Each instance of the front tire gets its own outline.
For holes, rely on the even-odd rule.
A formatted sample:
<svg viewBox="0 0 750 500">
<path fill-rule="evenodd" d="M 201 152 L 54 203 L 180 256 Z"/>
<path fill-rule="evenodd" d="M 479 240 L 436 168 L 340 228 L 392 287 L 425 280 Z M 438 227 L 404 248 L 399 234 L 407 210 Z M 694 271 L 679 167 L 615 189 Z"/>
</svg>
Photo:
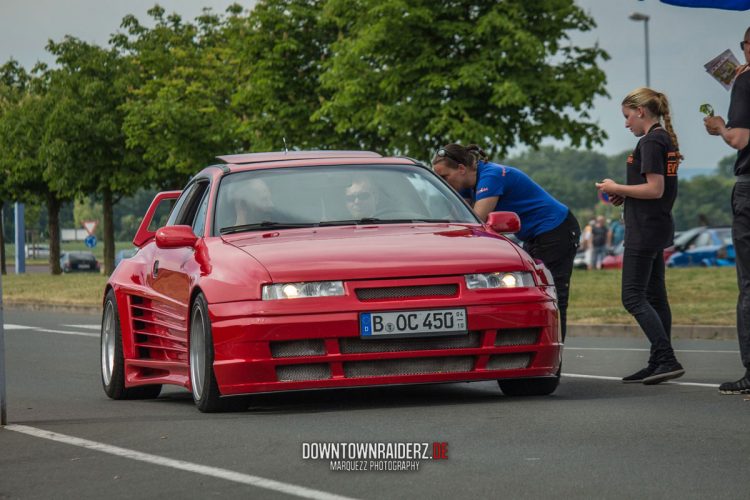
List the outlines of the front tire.
<svg viewBox="0 0 750 500">
<path fill-rule="evenodd" d="M 549 377 L 530 378 L 522 379 L 498 380 L 499 387 L 506 396 L 544 396 L 552 394 L 557 388 L 560 382 L 561 366 L 554 377 Z"/>
<path fill-rule="evenodd" d="M 202 412 L 206 413 L 228 411 L 235 411 L 248 407 L 241 398 L 222 398 L 216 380 L 213 368 L 214 356 L 214 351 L 211 327 L 206 299 L 202 293 L 197 295 L 191 309 L 189 343 L 190 380 L 193 399 L 197 408 Z"/>
<path fill-rule="evenodd" d="M 125 387 L 124 360 L 120 320 L 114 291 L 110 289 L 106 296 L 102 320 L 100 342 L 101 378 L 104 391 L 108 397 L 116 400 L 127 399 L 147 399 L 156 398 L 161 390 L 161 385 L 146 385 L 129 388 Z"/>
<path fill-rule="evenodd" d="M 507 396 L 537 396 L 550 395 L 555 391 L 559 384 L 559 378 L 554 377 L 548 378 L 538 378 L 507 380 L 499 380 L 498 383 L 503 393 Z"/>
</svg>

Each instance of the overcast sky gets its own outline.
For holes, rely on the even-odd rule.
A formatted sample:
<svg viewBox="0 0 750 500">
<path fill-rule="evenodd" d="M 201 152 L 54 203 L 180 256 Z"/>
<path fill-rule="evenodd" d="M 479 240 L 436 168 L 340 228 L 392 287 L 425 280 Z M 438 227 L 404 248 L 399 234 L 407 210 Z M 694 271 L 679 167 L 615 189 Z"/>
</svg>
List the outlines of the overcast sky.
<svg viewBox="0 0 750 500">
<path fill-rule="evenodd" d="M 750 23 L 750 13 L 704 9 L 691 9 L 665 5 L 656 0 L 576 0 L 596 21 L 598 26 L 592 34 L 573 34 L 574 43 L 590 45 L 597 42 L 610 54 L 611 60 L 601 64 L 607 76 L 609 99 L 597 99 L 591 113 L 611 137 L 599 150 L 607 154 L 613 154 L 634 147 L 635 139 L 625 127 L 619 104 L 628 91 L 645 84 L 645 56 L 644 23 L 629 20 L 627 16 L 636 11 L 649 15 L 651 86 L 667 94 L 673 106 L 674 123 L 682 151 L 686 158 L 683 168 L 699 168 L 712 167 L 723 157 L 733 152 L 720 139 L 706 135 L 698 108 L 702 102 L 711 103 L 719 114 L 725 117 L 730 95 L 704 71 L 703 64 L 729 47 L 739 59 L 743 57 L 738 45 Z M 38 60 L 50 61 L 44 49 L 48 39 L 59 40 L 67 33 L 90 42 L 106 45 L 110 34 L 118 30 L 121 19 L 129 13 L 144 21 L 149 20 L 146 11 L 157 2 L 152 0 L 0 0 L 0 64 L 13 57 L 28 69 Z M 188 20 L 194 19 L 205 6 L 222 13 L 234 0 L 160 0 L 159 4 L 169 12 L 177 12 Z M 249 6 L 255 3 L 249 0 L 238 0 L 239 4 Z"/>
</svg>

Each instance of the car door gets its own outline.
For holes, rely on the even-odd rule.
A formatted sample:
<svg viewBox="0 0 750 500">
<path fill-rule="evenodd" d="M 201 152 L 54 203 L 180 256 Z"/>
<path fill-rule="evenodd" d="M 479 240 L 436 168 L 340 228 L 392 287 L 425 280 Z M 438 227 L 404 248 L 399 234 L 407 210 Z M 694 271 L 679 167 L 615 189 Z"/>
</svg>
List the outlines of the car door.
<svg viewBox="0 0 750 500">
<path fill-rule="evenodd" d="M 151 288 L 167 302 L 182 310 L 174 312 L 184 313 L 188 306 L 191 282 L 190 271 L 196 269 L 195 256 L 195 251 L 194 247 L 162 248 L 157 247 L 153 254 L 153 260 L 151 264 L 150 281 Z M 186 188 L 169 218 L 167 225 L 188 225 L 200 233 L 195 235 L 202 238 L 210 189 L 209 179 L 198 179 Z"/>
</svg>

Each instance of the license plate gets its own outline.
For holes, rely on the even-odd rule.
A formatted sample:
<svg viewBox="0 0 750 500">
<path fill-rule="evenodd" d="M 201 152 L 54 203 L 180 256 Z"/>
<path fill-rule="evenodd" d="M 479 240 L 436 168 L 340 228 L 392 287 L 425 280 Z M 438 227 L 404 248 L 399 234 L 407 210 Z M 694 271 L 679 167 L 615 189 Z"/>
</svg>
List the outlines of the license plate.
<svg viewBox="0 0 750 500">
<path fill-rule="evenodd" d="M 79 264 L 78 263 L 77 268 L 82 270 L 89 269 L 90 269 L 90 264 Z"/>
<path fill-rule="evenodd" d="M 360 313 L 360 335 L 364 338 L 425 336 L 455 334 L 468 334 L 467 326 L 466 311 L 463 307 L 453 309 L 439 309 L 387 312 Z"/>
</svg>

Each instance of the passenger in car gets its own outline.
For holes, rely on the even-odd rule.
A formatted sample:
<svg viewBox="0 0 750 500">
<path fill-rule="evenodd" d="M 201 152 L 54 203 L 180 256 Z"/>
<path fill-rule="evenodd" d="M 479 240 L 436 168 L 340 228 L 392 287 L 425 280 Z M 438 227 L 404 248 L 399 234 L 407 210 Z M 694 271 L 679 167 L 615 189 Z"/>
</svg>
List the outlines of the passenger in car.
<svg viewBox="0 0 750 500">
<path fill-rule="evenodd" d="M 236 187 L 238 191 L 233 198 L 234 207 L 236 212 L 235 225 L 240 225 L 257 223 L 265 221 L 274 221 L 274 205 L 271 192 L 266 183 L 261 179 L 253 179 Z"/>
<path fill-rule="evenodd" d="M 561 333 L 564 341 L 566 330 L 566 322 L 570 280 L 581 232 L 579 223 L 568 208 L 550 195 L 523 172 L 515 168 L 489 162 L 486 154 L 476 145 L 462 146 L 458 144 L 449 144 L 438 150 L 432 161 L 433 170 L 470 202 L 481 220 L 486 221 L 491 211 L 509 211 L 517 213 L 521 222 L 521 229 L 516 235 L 531 256 L 542 261 L 552 274 L 556 288 L 560 313 Z"/>
</svg>

